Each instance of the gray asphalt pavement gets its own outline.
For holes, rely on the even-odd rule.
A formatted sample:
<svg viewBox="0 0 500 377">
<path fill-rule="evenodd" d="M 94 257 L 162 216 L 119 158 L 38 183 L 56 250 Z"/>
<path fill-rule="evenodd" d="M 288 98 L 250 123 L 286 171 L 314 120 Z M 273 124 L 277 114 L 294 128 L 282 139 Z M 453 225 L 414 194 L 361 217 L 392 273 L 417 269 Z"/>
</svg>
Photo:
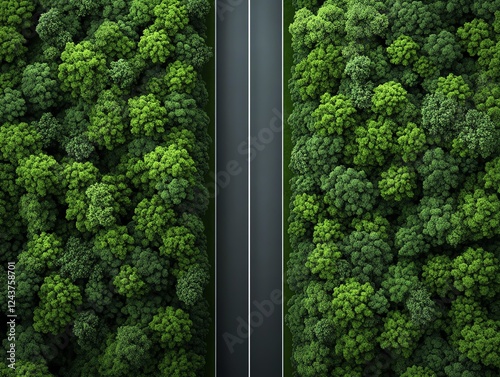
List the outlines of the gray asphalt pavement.
<svg viewBox="0 0 500 377">
<path fill-rule="evenodd" d="M 281 0 L 251 0 L 251 21 L 250 140 L 248 140 L 248 21 L 248 2 L 241 0 L 219 0 L 217 27 L 217 166 L 219 189 L 217 200 L 217 375 L 221 377 L 237 377 L 250 376 L 269 377 L 280 377 L 282 373 L 282 309 L 281 300 L 282 278 L 282 133 L 282 70 L 281 66 L 282 10 Z M 251 206 L 250 237 L 248 232 L 248 159 L 251 160 L 250 179 Z M 248 284 L 248 246 L 250 238 L 250 288 Z"/>
<path fill-rule="evenodd" d="M 255 157 L 251 163 L 251 263 L 250 270 L 251 322 L 256 325 L 250 337 L 251 357 L 250 366 L 251 376 L 260 377 L 280 377 L 282 373 L 282 307 L 281 303 L 282 283 L 282 124 L 281 116 L 282 110 L 282 2 L 277 0 L 251 0 L 251 134 L 254 142 Z"/>
<path fill-rule="evenodd" d="M 217 161 L 216 166 L 218 187 L 217 204 L 217 267 L 217 301 L 216 305 L 217 357 L 217 377 L 241 377 L 248 376 L 248 341 L 243 326 L 238 327 L 238 318 L 246 318 L 248 310 L 248 172 L 247 162 L 244 155 L 238 151 L 238 146 L 247 139 L 248 126 L 248 6 L 246 1 L 228 0 L 219 0 L 217 4 L 217 89 L 216 93 L 217 103 L 217 128 L 216 133 L 217 145 Z"/>
</svg>

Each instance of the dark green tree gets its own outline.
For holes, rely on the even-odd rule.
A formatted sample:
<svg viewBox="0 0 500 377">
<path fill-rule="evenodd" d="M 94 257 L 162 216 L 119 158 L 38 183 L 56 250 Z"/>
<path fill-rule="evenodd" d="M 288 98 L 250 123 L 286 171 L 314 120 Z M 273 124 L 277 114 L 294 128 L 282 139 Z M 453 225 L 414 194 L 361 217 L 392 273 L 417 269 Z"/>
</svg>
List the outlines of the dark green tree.
<svg viewBox="0 0 500 377">
<path fill-rule="evenodd" d="M 60 98 L 59 88 L 58 87 L 57 76 L 49 64 L 45 63 L 36 63 L 27 66 L 23 72 L 21 88 L 24 96 L 36 109 L 45 110 L 56 105 Z"/>
<path fill-rule="evenodd" d="M 208 271 L 199 265 L 193 265 L 184 272 L 179 275 L 176 287 L 176 293 L 178 298 L 189 307 L 192 306 L 202 299 L 205 288 L 208 283 L 209 279 Z"/>
<path fill-rule="evenodd" d="M 84 279 L 89 278 L 91 273 L 93 270 L 96 260 L 96 256 L 93 250 L 91 242 L 86 242 L 73 236 L 67 240 L 64 251 L 59 258 L 58 263 L 60 266 L 60 272 L 62 277 L 69 277 L 74 283 L 79 279 Z"/>
<path fill-rule="evenodd" d="M 0 63 L 12 63 L 14 59 L 18 58 L 24 54 L 28 50 L 25 46 L 26 40 L 23 35 L 18 32 L 14 27 L 10 26 L 0 25 Z"/>
<path fill-rule="evenodd" d="M 341 249 L 346 258 L 350 258 L 353 276 L 356 276 L 357 280 L 362 283 L 371 282 L 379 282 L 391 261 L 393 257 L 390 245 L 384 240 L 382 235 L 377 232 L 355 231 L 345 238 Z"/>
<path fill-rule="evenodd" d="M 86 135 L 90 141 L 95 143 L 101 147 L 110 150 L 114 149 L 118 145 L 125 143 L 127 139 L 126 128 L 127 130 L 126 102 L 111 90 L 107 90 L 101 92 L 96 103 L 93 107 L 90 113 L 90 123 L 87 130 Z"/>
<path fill-rule="evenodd" d="M 436 34 L 430 34 L 427 38 L 423 46 L 423 51 L 427 53 L 432 64 L 438 67 L 441 67 L 445 69 L 450 68 L 454 62 L 462 57 L 461 49 L 457 40 L 454 34 L 446 30 L 443 30 Z"/>
<path fill-rule="evenodd" d="M 373 184 L 368 180 L 364 171 L 359 171 L 341 166 L 337 166 L 328 177 L 323 178 L 321 188 L 325 193 L 324 201 L 328 206 L 328 210 L 331 215 L 348 216 L 359 216 L 373 208 L 377 197 L 377 192 Z"/>
<path fill-rule="evenodd" d="M 158 368 L 162 377 L 196 377 L 204 365 L 204 358 L 192 351 L 183 348 L 176 350 L 167 350 L 164 357 L 159 363 Z"/>
<path fill-rule="evenodd" d="M 19 118 L 25 115 L 27 110 L 26 103 L 22 95 L 21 91 L 7 87 L 0 91 L 0 120 L 2 123 L 9 122 L 13 122 Z"/>
<path fill-rule="evenodd" d="M 129 326 L 125 325 L 118 328 L 115 336 L 110 336 L 106 343 L 106 348 L 103 354 L 99 358 L 100 364 L 99 369 L 99 373 L 104 376 L 121 376 L 133 373 L 138 373 L 146 358 L 148 358 L 148 352 L 152 346 L 152 342 L 148 337 L 144 330 L 136 326 Z"/>
</svg>

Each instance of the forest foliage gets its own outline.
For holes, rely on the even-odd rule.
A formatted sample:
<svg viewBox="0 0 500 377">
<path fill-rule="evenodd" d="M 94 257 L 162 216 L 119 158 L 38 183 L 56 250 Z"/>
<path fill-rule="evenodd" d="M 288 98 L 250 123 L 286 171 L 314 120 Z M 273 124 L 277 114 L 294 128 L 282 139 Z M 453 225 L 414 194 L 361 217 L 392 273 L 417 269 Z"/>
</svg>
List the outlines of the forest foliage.
<svg viewBox="0 0 500 377">
<path fill-rule="evenodd" d="M 209 97 L 201 71 L 214 54 L 207 44 L 207 18 L 211 6 L 209 0 L 118 0 L 113 2 L 82 0 L 0 0 L 0 266 L 0 280 L 6 288 L 7 262 L 15 262 L 16 342 L 16 371 L 8 367 L 5 358 L 0 362 L 1 376 L 108 376 L 112 377 L 139 376 L 194 377 L 204 375 L 210 317 L 209 305 L 204 295 L 210 268 L 203 219 L 210 198 L 204 183 L 209 168 L 210 120 L 205 110 Z M 0 306 L 7 309 L 7 296 L 1 293 Z M 2 341 L 7 350 L 10 343 L 2 332 Z"/>
<path fill-rule="evenodd" d="M 292 333 L 294 375 L 302 377 L 351 376 L 491 377 L 500 375 L 500 96 L 499 86 L 500 26 L 500 3 L 496 1 L 460 1 L 292 0 L 296 15 L 289 27 L 293 52 L 289 90 L 294 109 L 287 121 L 293 144 L 290 161 L 292 174 L 288 235 L 290 243 L 287 282 L 293 292 L 285 320 Z"/>
</svg>

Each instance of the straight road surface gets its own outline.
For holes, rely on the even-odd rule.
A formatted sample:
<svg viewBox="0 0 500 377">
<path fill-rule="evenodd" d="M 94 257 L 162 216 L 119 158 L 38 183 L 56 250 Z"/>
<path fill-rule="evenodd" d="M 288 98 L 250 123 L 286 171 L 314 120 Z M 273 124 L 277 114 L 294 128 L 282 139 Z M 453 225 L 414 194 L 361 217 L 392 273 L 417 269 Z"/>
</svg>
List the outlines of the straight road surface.
<svg viewBox="0 0 500 377">
<path fill-rule="evenodd" d="M 216 356 L 217 377 L 248 377 L 248 333 L 239 323 L 247 318 L 248 305 L 248 163 L 245 156 L 237 147 L 248 139 L 248 1 L 238 0 L 217 0 L 216 41 L 216 64 L 217 74 L 216 97 L 216 169 L 217 173 L 216 218 L 216 335 L 217 339 Z"/>
<path fill-rule="evenodd" d="M 274 0 L 218 0 L 217 5 L 217 174 L 219 190 L 217 198 L 217 377 L 281 377 L 282 371 L 282 118 L 282 2 Z M 250 175 L 247 167 L 250 158 Z M 249 47 L 249 22 L 251 31 Z"/>
<path fill-rule="evenodd" d="M 254 329 L 250 338 L 250 377 L 282 377 L 282 371 L 282 243 L 282 72 L 282 2 L 278 0 L 251 0 L 251 43 L 251 93 L 250 97 L 251 139 L 254 143 L 254 154 L 250 169 L 251 192 L 250 249 L 250 322 Z"/>
</svg>

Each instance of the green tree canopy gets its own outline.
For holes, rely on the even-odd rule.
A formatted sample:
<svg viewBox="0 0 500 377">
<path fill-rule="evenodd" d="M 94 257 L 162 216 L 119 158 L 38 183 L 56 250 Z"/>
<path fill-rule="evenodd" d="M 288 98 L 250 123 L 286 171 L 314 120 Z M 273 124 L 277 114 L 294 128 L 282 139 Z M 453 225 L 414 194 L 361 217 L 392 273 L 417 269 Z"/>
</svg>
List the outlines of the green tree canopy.
<svg viewBox="0 0 500 377">
<path fill-rule="evenodd" d="M 28 50 L 25 46 L 26 40 L 23 35 L 18 32 L 15 27 L 9 26 L 0 25 L 0 63 L 12 63 L 14 59 L 18 58 L 24 54 Z"/>
<path fill-rule="evenodd" d="M 344 68 L 344 61 L 341 55 L 341 51 L 336 47 L 332 45 L 324 47 L 318 47 L 312 50 L 310 54 L 303 60 L 296 65 L 293 74 L 298 97 L 303 100 L 312 99 L 317 100 L 325 93 L 333 89 L 342 75 Z"/>
<path fill-rule="evenodd" d="M 22 79 L 22 85 L 21 87 L 23 94 L 36 109 L 45 110 L 56 105 L 60 97 L 57 79 L 57 76 L 49 64 L 45 63 L 36 63 L 27 66 L 23 72 Z"/>
<path fill-rule="evenodd" d="M 120 267 L 120 271 L 116 277 L 114 278 L 113 283 L 119 293 L 127 297 L 132 297 L 142 295 L 145 293 L 145 283 L 141 279 L 136 268 L 129 265 L 124 265 Z"/>
<path fill-rule="evenodd" d="M 205 288 L 209 281 L 209 277 L 206 269 L 199 265 L 193 265 L 179 275 L 176 288 L 177 297 L 185 304 L 189 307 L 191 307 L 202 299 Z"/>
<path fill-rule="evenodd" d="M 47 333 L 58 334 L 74 319 L 76 307 L 82 304 L 82 297 L 79 288 L 75 285 L 71 283 L 70 279 L 65 279 L 58 275 L 52 275 L 46 277 L 39 291 L 40 303 L 34 312 L 34 322 L 33 326 L 36 331 Z"/>
<path fill-rule="evenodd" d="M 16 183 L 30 194 L 34 194 L 43 197 L 49 194 L 57 194 L 59 189 L 59 179 L 60 167 L 54 157 L 43 153 L 39 154 L 33 154 L 29 157 L 20 161 L 16 171 L 18 176 Z"/>
<path fill-rule="evenodd" d="M 165 131 L 165 120 L 167 113 L 166 109 L 162 106 L 160 102 L 153 94 L 128 99 L 128 105 L 129 109 L 131 130 L 132 134 L 139 135 L 152 136 L 156 133 L 161 133 Z"/>
<path fill-rule="evenodd" d="M 381 172 L 381 180 L 377 183 L 382 197 L 387 200 L 391 200 L 400 201 L 407 198 L 412 198 L 414 195 L 414 191 L 417 187 L 416 182 L 416 173 L 407 166 L 399 166 L 391 165 L 388 171 Z"/>
<path fill-rule="evenodd" d="M 417 346 L 419 338 L 422 334 L 418 327 L 411 321 L 408 315 L 399 311 L 390 311 L 384 321 L 384 329 L 377 339 L 383 349 L 389 349 L 401 356 L 408 358 Z"/>
<path fill-rule="evenodd" d="M 164 357 L 158 366 L 160 372 L 160 376 L 165 377 L 196 377 L 204 364 L 203 357 L 191 351 L 182 348 L 178 350 L 167 350 Z"/>
<path fill-rule="evenodd" d="M 144 30 L 142 35 L 138 44 L 138 51 L 143 59 L 150 59 L 154 63 L 165 63 L 175 49 L 175 48 L 166 30 L 162 29 L 158 29 L 154 26 L 150 26 Z"/>
<path fill-rule="evenodd" d="M 99 373 L 104 376 L 120 376 L 132 373 L 138 373 L 146 358 L 148 357 L 148 352 L 152 346 L 152 342 L 148 337 L 144 330 L 136 326 L 129 326 L 125 325 L 118 328 L 115 336 L 108 339 L 104 353 L 100 355 L 99 359 L 100 363 L 99 369 Z"/>
<path fill-rule="evenodd" d="M 158 314 L 155 315 L 149 325 L 149 327 L 153 332 L 155 338 L 158 338 L 163 348 L 171 349 L 183 345 L 191 339 L 191 334 L 190 330 L 193 322 L 189 319 L 189 315 L 181 309 L 176 309 L 173 307 L 169 306 L 159 310 Z"/>
<path fill-rule="evenodd" d="M 326 135 L 330 136 L 335 134 L 342 135 L 343 132 L 352 128 L 356 121 L 355 114 L 356 114 L 356 110 L 349 99 L 342 95 L 332 96 L 326 92 L 325 94 L 321 96 L 320 105 L 312 114 L 314 121 L 311 131 L 315 131 L 319 135 L 326 136 Z"/>
<path fill-rule="evenodd" d="M 131 57 L 135 51 L 136 43 L 126 35 L 122 29 L 126 26 L 122 23 L 117 23 L 109 20 L 105 20 L 94 33 L 94 42 L 95 48 L 105 54 L 108 59 L 119 59 Z"/>
<path fill-rule="evenodd" d="M 110 150 L 114 149 L 118 145 L 125 143 L 127 139 L 126 128 L 127 130 L 126 102 L 111 90 L 107 90 L 101 92 L 96 103 L 93 107 L 90 113 L 90 123 L 86 135 L 90 141 L 95 143 L 101 147 Z"/>
<path fill-rule="evenodd" d="M 73 98 L 82 98 L 88 101 L 92 101 L 103 88 L 105 84 L 106 66 L 106 56 L 101 52 L 89 41 L 83 41 L 77 44 L 70 42 L 67 43 L 65 48 L 61 55 L 62 62 L 59 66 L 59 72 L 58 77 L 61 81 L 61 89 L 66 92 L 69 92 Z"/>
<path fill-rule="evenodd" d="M 451 272 L 454 279 L 454 287 L 469 297 L 477 297 L 478 295 L 491 298 L 497 294 L 500 282 L 499 273 L 498 275 L 499 262 L 493 253 L 486 251 L 481 248 L 468 248 L 466 251 L 454 259 Z"/>
<path fill-rule="evenodd" d="M 21 91 L 7 87 L 3 90 L 0 91 L 0 122 L 13 122 L 17 119 L 25 115 L 27 110 L 26 103 L 22 95 Z"/>
<path fill-rule="evenodd" d="M 391 63 L 396 64 L 400 64 L 406 66 L 414 62 L 417 58 L 420 47 L 410 36 L 400 35 L 387 49 Z"/>
<path fill-rule="evenodd" d="M 374 207 L 377 193 L 375 188 L 372 183 L 368 180 L 364 171 L 360 171 L 342 166 L 337 166 L 328 177 L 323 178 L 321 188 L 325 193 L 324 201 L 328 206 L 329 212 L 333 215 L 348 216 L 361 215 Z"/>
<path fill-rule="evenodd" d="M 408 102 L 407 92 L 400 83 L 393 81 L 389 81 L 374 88 L 374 94 L 372 98 L 372 111 L 378 114 L 389 116 L 401 112 Z"/>
</svg>

